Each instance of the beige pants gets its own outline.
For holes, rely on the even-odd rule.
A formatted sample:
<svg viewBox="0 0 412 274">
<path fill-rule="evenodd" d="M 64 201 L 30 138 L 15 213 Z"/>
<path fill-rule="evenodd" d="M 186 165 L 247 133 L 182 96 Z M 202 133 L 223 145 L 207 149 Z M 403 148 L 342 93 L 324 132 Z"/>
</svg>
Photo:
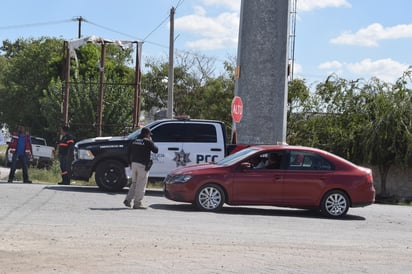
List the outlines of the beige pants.
<svg viewBox="0 0 412 274">
<path fill-rule="evenodd" d="M 132 162 L 131 167 L 131 171 L 132 183 L 129 189 L 129 191 L 126 197 L 126 200 L 130 202 L 133 200 L 135 205 L 140 205 L 141 202 L 144 196 L 149 174 L 148 171 L 145 171 L 145 165 L 138 163 Z"/>
</svg>

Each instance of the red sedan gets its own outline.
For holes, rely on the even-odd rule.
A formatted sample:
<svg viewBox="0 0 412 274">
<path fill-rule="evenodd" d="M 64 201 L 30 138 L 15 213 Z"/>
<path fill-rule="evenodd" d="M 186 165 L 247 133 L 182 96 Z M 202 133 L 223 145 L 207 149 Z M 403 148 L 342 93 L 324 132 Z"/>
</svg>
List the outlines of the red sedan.
<svg viewBox="0 0 412 274">
<path fill-rule="evenodd" d="M 231 205 L 264 205 L 299 208 L 316 208 L 329 217 L 340 217 L 345 215 L 350 207 L 362 207 L 372 204 L 375 198 L 375 192 L 372 173 L 370 169 L 358 166 L 344 159 L 325 151 L 313 148 L 282 145 L 274 145 L 270 146 L 255 146 L 247 148 L 229 156 L 216 163 L 176 168 L 165 178 L 165 196 L 171 200 L 196 204 L 199 209 L 207 211 L 217 211 L 222 208 L 224 203 Z"/>
</svg>

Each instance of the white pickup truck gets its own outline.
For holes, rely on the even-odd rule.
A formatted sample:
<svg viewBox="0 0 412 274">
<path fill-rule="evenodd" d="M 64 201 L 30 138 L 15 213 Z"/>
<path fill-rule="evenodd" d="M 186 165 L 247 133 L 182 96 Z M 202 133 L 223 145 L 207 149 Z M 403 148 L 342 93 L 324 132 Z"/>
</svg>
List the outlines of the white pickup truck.
<svg viewBox="0 0 412 274">
<path fill-rule="evenodd" d="M 30 162 L 31 165 L 36 167 L 39 168 L 47 168 L 51 166 L 54 158 L 54 147 L 47 146 L 47 141 L 43 138 L 31 136 L 32 147 L 33 151 L 33 156 Z M 6 165 L 10 167 L 12 159 L 13 154 L 9 152 L 9 148 L 6 151 L 7 158 L 6 156 Z"/>
</svg>

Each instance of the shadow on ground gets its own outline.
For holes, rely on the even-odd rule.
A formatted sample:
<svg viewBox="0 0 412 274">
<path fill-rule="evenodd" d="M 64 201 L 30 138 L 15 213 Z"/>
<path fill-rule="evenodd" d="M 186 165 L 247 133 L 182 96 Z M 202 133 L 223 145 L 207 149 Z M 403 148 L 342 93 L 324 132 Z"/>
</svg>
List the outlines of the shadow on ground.
<svg viewBox="0 0 412 274">
<path fill-rule="evenodd" d="M 286 209 L 275 208 L 271 209 L 266 207 L 264 208 L 251 207 L 239 206 L 225 206 L 218 212 L 215 214 L 230 215 L 255 215 L 266 216 L 289 217 L 307 218 L 318 219 L 329 219 L 324 216 L 317 210 L 306 210 L 292 209 L 284 208 Z M 178 211 L 187 212 L 193 212 L 197 211 L 201 214 L 206 212 L 199 211 L 194 205 L 190 204 L 153 204 L 148 207 L 155 209 L 162 210 Z M 364 217 L 355 215 L 348 214 L 345 217 L 336 219 L 342 221 L 363 221 L 367 220 Z"/>
<path fill-rule="evenodd" d="M 87 186 L 65 185 L 52 185 L 50 186 L 46 186 L 45 189 L 53 190 L 58 191 L 77 192 L 94 193 L 100 193 L 108 195 L 127 194 L 128 190 L 128 188 L 123 189 L 119 191 L 114 192 L 110 192 L 104 191 L 97 187 L 91 186 Z M 163 191 L 159 189 L 160 190 L 154 189 L 147 189 L 145 195 L 152 196 L 163 196 Z"/>
</svg>

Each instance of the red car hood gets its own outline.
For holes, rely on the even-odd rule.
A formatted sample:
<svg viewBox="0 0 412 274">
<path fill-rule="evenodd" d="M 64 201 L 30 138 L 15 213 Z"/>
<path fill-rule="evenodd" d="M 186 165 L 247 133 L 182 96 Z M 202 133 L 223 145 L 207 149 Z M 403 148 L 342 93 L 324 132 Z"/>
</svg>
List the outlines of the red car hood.
<svg viewBox="0 0 412 274">
<path fill-rule="evenodd" d="M 179 167 L 175 169 L 170 173 L 172 174 L 188 174 L 193 173 L 206 169 L 220 168 L 223 167 L 215 164 L 196 164 L 198 165 L 193 165 L 189 166 Z"/>
</svg>

